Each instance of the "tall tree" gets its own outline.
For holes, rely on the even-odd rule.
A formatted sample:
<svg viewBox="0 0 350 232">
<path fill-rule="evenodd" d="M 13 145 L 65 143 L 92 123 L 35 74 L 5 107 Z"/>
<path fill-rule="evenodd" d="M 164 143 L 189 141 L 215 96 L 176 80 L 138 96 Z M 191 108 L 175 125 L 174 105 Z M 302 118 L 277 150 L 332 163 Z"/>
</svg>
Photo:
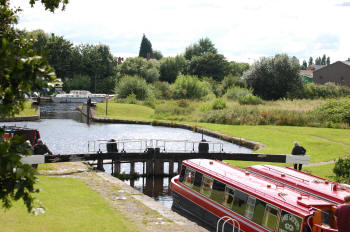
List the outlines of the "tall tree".
<svg viewBox="0 0 350 232">
<path fill-rule="evenodd" d="M 210 52 L 214 54 L 217 54 L 217 50 L 214 45 L 209 38 L 203 38 L 199 40 L 199 42 L 187 47 L 184 55 L 187 60 L 191 60 L 193 56 L 201 56 L 205 54 L 206 53 Z"/>
<path fill-rule="evenodd" d="M 325 53 L 322 57 L 321 61 L 321 65 L 326 65 L 326 58 L 327 60 Z"/>
<path fill-rule="evenodd" d="M 209 52 L 208 52 L 201 56 L 194 56 L 191 60 L 189 66 L 189 71 L 191 75 L 196 75 L 199 77 L 212 77 L 214 80 L 219 81 L 223 80 L 224 76 L 228 74 L 230 70 L 229 69 L 229 63 L 224 56 L 220 54 L 216 54 Z"/>
<path fill-rule="evenodd" d="M 43 85 L 54 78 L 54 74 L 47 61 L 34 52 L 31 42 L 20 32 L 13 27 L 17 24 L 17 14 L 20 10 L 11 8 L 9 0 L 0 0 L 0 7 L 0 77 L 0 119 L 11 116 L 23 109 L 24 100 L 24 93 L 29 92 L 34 84 Z M 39 191 L 33 186 L 36 183 L 35 170 L 29 165 L 21 163 L 21 155 L 32 155 L 25 142 L 23 137 L 15 137 L 9 141 L 0 140 L 0 195 L 1 207 L 8 208 L 12 207 L 12 202 L 22 199 L 26 206 L 28 211 L 31 211 L 35 205 L 32 194 Z M 53 12 L 62 2 L 64 7 L 68 0 L 50 0 L 52 1 L 41 0 L 45 8 Z M 0 138 L 3 138 L 4 129 L 0 128 Z M 34 5 L 36 1 L 30 0 L 30 4 Z"/>
<path fill-rule="evenodd" d="M 330 57 L 327 57 L 327 59 L 326 64 L 329 65 L 330 65 L 331 61 L 330 62 Z"/>
<path fill-rule="evenodd" d="M 153 52 L 152 49 L 152 45 L 150 41 L 149 41 L 145 35 L 144 33 L 143 35 L 140 47 L 139 53 L 139 57 L 147 58 L 148 55 L 149 57 L 150 59 L 151 57 Z"/>
<path fill-rule="evenodd" d="M 312 65 L 313 65 L 313 58 L 311 57 L 310 56 L 308 64 L 309 66 Z"/>
<path fill-rule="evenodd" d="M 306 60 L 303 60 L 303 63 L 301 67 L 302 70 L 306 70 L 307 68 L 307 64 Z"/>
<path fill-rule="evenodd" d="M 292 58 L 285 54 L 278 54 L 272 58 L 267 58 L 263 57 L 258 61 L 254 63 L 248 71 L 244 73 L 243 78 L 247 83 L 247 84 L 253 88 L 255 94 L 267 100 L 273 100 L 282 98 L 286 97 L 288 93 L 301 88 L 302 86 L 302 81 L 299 75 L 300 66 L 299 62 L 296 58 Z"/>
</svg>

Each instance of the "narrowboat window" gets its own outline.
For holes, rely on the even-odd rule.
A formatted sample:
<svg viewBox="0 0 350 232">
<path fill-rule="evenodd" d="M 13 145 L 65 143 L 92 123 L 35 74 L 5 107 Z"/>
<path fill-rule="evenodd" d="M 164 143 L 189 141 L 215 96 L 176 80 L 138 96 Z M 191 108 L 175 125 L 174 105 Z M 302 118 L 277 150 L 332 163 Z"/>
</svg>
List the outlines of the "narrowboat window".
<svg viewBox="0 0 350 232">
<path fill-rule="evenodd" d="M 202 179 L 202 183 L 201 185 L 200 192 L 204 194 L 205 195 L 210 196 L 213 182 L 213 179 L 209 178 L 209 177 L 204 175 Z"/>
<path fill-rule="evenodd" d="M 245 210 L 245 217 L 250 218 L 248 219 L 252 219 L 254 212 L 255 205 L 256 199 L 255 197 L 251 196 L 248 197 L 246 212 Z"/>
<path fill-rule="evenodd" d="M 278 231 L 298 232 L 302 231 L 301 230 L 302 222 L 302 218 L 293 214 L 290 213 L 284 210 L 282 210 L 279 225 L 279 229 Z"/>
<path fill-rule="evenodd" d="M 270 205 L 267 205 L 265 209 L 265 213 L 263 219 L 263 226 L 270 229 L 274 231 L 277 224 L 278 214 L 278 209 Z"/>
<path fill-rule="evenodd" d="M 194 180 L 195 175 L 195 171 L 191 169 L 187 168 L 185 174 L 184 180 L 184 184 L 190 187 L 192 187 Z"/>
<path fill-rule="evenodd" d="M 199 172 L 196 172 L 195 175 L 195 177 L 193 185 L 193 189 L 199 192 L 200 191 L 200 187 L 202 182 L 202 178 L 203 174 Z"/>
<path fill-rule="evenodd" d="M 322 210 L 322 224 L 324 224 L 330 226 L 330 211 L 324 210 Z"/>
<path fill-rule="evenodd" d="M 182 165 L 181 171 L 179 179 L 180 182 L 183 182 L 186 169 L 186 166 Z"/>
<path fill-rule="evenodd" d="M 225 194 L 225 196 L 224 205 L 229 208 L 232 208 L 232 205 L 234 197 L 234 190 L 230 188 L 226 187 Z"/>
<path fill-rule="evenodd" d="M 214 180 L 212 188 L 212 191 L 210 197 L 213 200 L 221 204 L 224 202 L 225 190 L 225 184 L 220 182 L 216 180 Z"/>
<path fill-rule="evenodd" d="M 262 225 L 262 220 L 264 215 L 266 204 L 267 203 L 258 199 L 256 199 L 255 208 L 253 216 L 253 218 L 252 220 L 256 223 L 260 225 Z"/>
<path fill-rule="evenodd" d="M 242 215 L 246 214 L 245 213 L 246 207 L 247 206 L 248 194 L 245 193 L 241 191 L 236 189 L 235 192 L 234 200 L 233 202 L 232 209 L 236 212 Z"/>
</svg>

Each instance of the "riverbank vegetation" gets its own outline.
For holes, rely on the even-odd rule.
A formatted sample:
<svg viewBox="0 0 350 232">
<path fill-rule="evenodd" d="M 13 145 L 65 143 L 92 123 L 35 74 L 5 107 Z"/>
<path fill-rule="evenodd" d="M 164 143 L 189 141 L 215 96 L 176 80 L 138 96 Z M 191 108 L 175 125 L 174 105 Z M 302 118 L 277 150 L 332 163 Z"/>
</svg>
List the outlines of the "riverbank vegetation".
<svg viewBox="0 0 350 232">
<path fill-rule="evenodd" d="M 24 104 L 24 108 L 19 113 L 14 115 L 16 117 L 33 116 L 37 115 L 36 114 L 35 108 L 32 106 L 32 102 L 28 101 L 27 100 Z"/>
</svg>

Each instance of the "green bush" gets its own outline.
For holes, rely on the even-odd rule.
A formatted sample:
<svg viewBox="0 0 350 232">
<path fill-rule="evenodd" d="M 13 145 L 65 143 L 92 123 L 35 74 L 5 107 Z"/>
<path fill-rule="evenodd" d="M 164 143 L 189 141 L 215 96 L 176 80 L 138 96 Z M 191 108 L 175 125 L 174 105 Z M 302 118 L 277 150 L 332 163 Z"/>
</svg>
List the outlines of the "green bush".
<svg viewBox="0 0 350 232">
<path fill-rule="evenodd" d="M 345 182 L 350 184 L 350 156 L 343 158 L 338 158 L 333 169 L 334 174 L 335 173 L 337 181 L 341 182 Z"/>
<path fill-rule="evenodd" d="M 214 110 L 221 110 L 226 108 L 226 104 L 225 100 L 221 98 L 216 98 L 218 99 L 215 99 L 211 105 L 211 108 Z"/>
<path fill-rule="evenodd" d="M 307 83 L 301 88 L 293 92 L 289 92 L 288 95 L 289 98 L 311 99 L 326 98 L 336 98 L 340 97 L 349 96 L 350 94 L 350 87 L 344 86 L 335 85 L 334 83 L 329 83 L 322 85 L 317 84 L 313 83 Z"/>
<path fill-rule="evenodd" d="M 149 96 L 150 92 L 150 90 L 145 80 L 137 76 L 124 76 L 116 85 L 115 89 L 115 93 L 116 93 L 118 98 L 125 98 L 132 94 L 136 94 L 136 99 L 140 100 L 144 100 L 145 99 Z"/>
<path fill-rule="evenodd" d="M 152 84 L 154 96 L 158 99 L 170 99 L 171 97 L 171 93 L 170 84 L 168 82 L 162 81 L 157 81 Z"/>
<path fill-rule="evenodd" d="M 234 86 L 230 88 L 229 88 L 225 94 L 224 96 L 229 99 L 233 99 L 236 100 L 240 97 L 244 97 L 248 95 L 252 95 L 252 90 L 244 88 L 238 87 L 239 86 Z"/>
<path fill-rule="evenodd" d="M 137 104 L 137 102 L 136 95 L 133 93 L 132 93 L 125 98 L 125 103 L 130 104 Z"/>
<path fill-rule="evenodd" d="M 249 95 L 239 97 L 238 100 L 239 104 L 244 105 L 255 105 L 262 104 L 264 103 L 262 99 L 260 97 L 252 95 L 253 94 L 249 94 Z"/>
<path fill-rule="evenodd" d="M 346 123 L 350 125 L 350 99 L 345 99 L 341 100 L 331 100 L 329 101 L 325 104 L 317 108 L 316 108 L 314 113 L 318 115 L 320 118 L 326 121 L 334 123 Z"/>
<path fill-rule="evenodd" d="M 188 76 L 180 76 L 176 79 L 175 83 L 171 85 L 172 92 L 175 99 L 200 99 L 207 95 L 208 95 L 210 89 L 209 85 L 205 82 L 200 81 L 196 76 L 192 76 L 186 75 Z"/>
<path fill-rule="evenodd" d="M 64 84 L 63 86 L 65 91 L 68 92 L 71 90 L 90 90 L 90 77 L 86 75 L 74 75 L 73 78 L 68 78 L 64 79 Z"/>
<path fill-rule="evenodd" d="M 166 118 L 170 116 L 183 115 L 187 115 L 191 113 L 193 109 L 190 107 L 181 107 L 176 104 L 175 104 L 172 102 L 166 102 L 168 103 L 157 105 L 155 108 L 155 116 L 158 118 Z"/>
</svg>

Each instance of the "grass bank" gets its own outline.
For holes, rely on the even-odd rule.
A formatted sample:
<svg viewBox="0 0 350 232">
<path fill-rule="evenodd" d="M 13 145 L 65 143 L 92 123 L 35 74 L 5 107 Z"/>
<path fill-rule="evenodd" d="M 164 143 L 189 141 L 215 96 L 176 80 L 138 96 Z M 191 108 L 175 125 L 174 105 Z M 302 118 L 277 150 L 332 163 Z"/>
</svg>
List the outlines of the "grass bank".
<svg viewBox="0 0 350 232">
<path fill-rule="evenodd" d="M 32 102 L 26 101 L 24 105 L 24 109 L 22 111 L 15 115 L 15 117 L 33 116 L 37 115 L 36 114 L 35 110 L 32 106 Z"/>
<path fill-rule="evenodd" d="M 256 126 L 246 125 L 231 125 L 207 123 L 199 122 L 188 116 L 186 121 L 180 119 L 180 122 L 194 125 L 236 137 L 240 137 L 262 143 L 264 146 L 259 152 L 263 153 L 280 154 L 290 154 L 293 145 L 293 141 L 297 141 L 307 149 L 307 154 L 311 156 L 312 163 L 334 160 L 337 158 L 350 154 L 350 129 L 344 129 L 321 128 L 311 127 L 284 126 L 266 125 L 260 125 Z M 152 108 L 133 104 L 122 104 L 114 103 L 109 105 L 110 112 L 108 112 L 108 117 L 122 119 L 132 119 L 153 121 L 157 119 L 156 111 L 152 116 Z M 286 106 L 279 100 L 269 107 L 277 107 L 294 108 L 303 111 L 308 107 L 305 101 L 301 100 L 292 104 L 291 100 Z M 322 174 L 323 170 L 322 166 L 318 167 L 313 167 L 307 168 L 314 174 L 324 176 L 331 175 L 331 173 Z M 255 164 L 254 162 L 229 161 L 233 164 L 240 167 L 246 167 Z M 104 105 L 99 103 L 96 110 L 100 116 Z M 313 107 L 317 107 L 322 100 L 314 101 Z M 172 120 L 162 118 L 165 121 L 170 121 Z M 190 114 L 194 115 L 195 113 Z"/>
<path fill-rule="evenodd" d="M 97 231 L 115 231 L 126 232 L 137 231 L 136 227 L 118 211 L 110 207 L 97 193 L 93 191 L 81 180 L 70 178 L 64 178 L 39 176 L 39 187 L 44 190 L 36 196 L 41 200 L 46 208 L 46 213 L 35 216 L 28 214 L 22 202 L 15 203 L 14 207 L 7 211 L 0 211 L 0 223 L 2 232 L 29 231 L 48 231 L 53 232 L 70 231 L 74 232 Z"/>
</svg>

